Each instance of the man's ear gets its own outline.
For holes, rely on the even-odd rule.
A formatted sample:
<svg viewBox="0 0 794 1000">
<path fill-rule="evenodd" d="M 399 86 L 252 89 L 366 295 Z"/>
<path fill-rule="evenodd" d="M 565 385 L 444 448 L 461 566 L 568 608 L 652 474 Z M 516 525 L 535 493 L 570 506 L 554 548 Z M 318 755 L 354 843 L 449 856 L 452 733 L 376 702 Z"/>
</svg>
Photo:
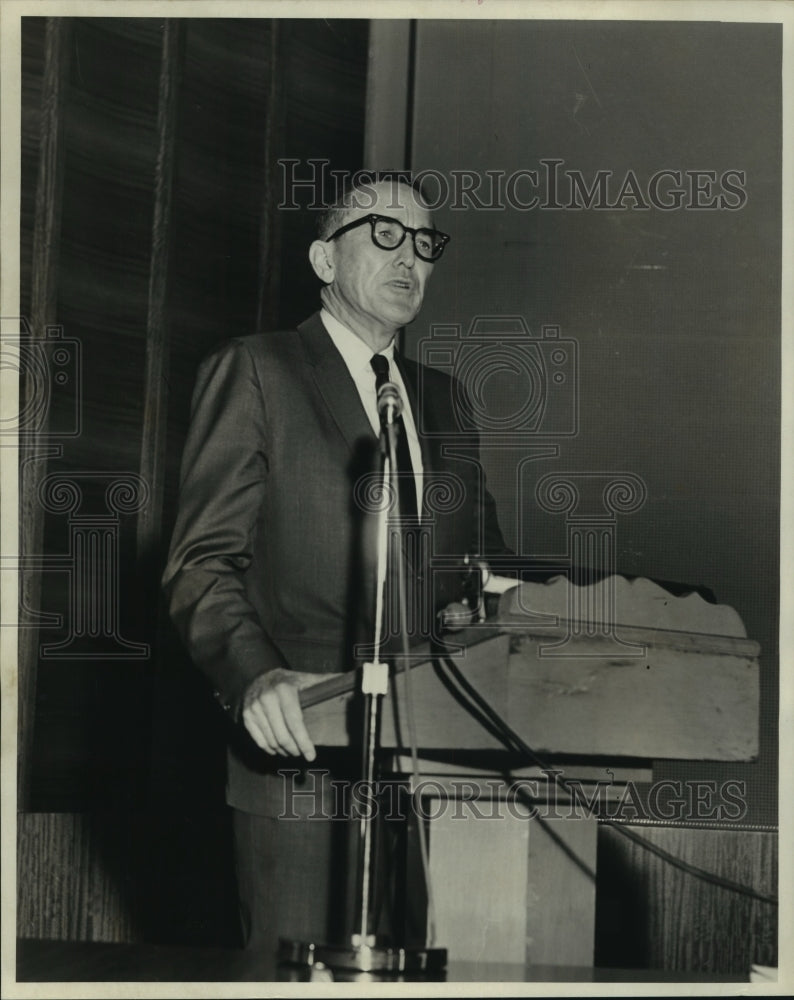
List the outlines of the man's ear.
<svg viewBox="0 0 794 1000">
<path fill-rule="evenodd" d="M 326 284 L 330 284 L 334 279 L 334 257 L 333 246 L 326 241 L 320 240 L 316 240 L 309 246 L 309 259 L 312 267 L 316 275 Z"/>
</svg>

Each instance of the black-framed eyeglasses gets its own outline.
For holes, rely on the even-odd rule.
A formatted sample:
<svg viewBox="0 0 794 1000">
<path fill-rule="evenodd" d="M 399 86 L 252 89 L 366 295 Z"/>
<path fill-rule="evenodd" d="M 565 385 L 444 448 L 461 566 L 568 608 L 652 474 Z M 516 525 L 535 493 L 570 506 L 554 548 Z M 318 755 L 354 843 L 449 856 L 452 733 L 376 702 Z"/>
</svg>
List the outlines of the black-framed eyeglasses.
<svg viewBox="0 0 794 1000">
<path fill-rule="evenodd" d="M 400 247 L 404 241 L 407 233 L 411 234 L 416 255 L 423 260 L 431 262 L 437 261 L 441 256 L 450 236 L 435 229 L 423 228 L 418 229 L 403 225 L 400 221 L 391 217 L 375 214 L 369 214 L 337 229 L 325 242 L 329 242 L 350 231 L 367 223 L 371 224 L 371 237 L 374 244 L 383 250 L 392 251 Z"/>
</svg>

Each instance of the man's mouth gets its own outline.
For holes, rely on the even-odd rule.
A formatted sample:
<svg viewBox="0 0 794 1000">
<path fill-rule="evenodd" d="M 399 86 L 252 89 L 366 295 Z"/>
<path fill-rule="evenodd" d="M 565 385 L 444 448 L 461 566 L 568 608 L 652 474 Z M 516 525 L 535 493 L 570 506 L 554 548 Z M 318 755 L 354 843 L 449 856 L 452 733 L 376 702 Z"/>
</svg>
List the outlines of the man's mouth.
<svg viewBox="0 0 794 1000">
<path fill-rule="evenodd" d="M 393 287 L 405 291 L 412 291 L 415 287 L 414 283 L 403 279 L 393 279 L 387 283 Z"/>
</svg>

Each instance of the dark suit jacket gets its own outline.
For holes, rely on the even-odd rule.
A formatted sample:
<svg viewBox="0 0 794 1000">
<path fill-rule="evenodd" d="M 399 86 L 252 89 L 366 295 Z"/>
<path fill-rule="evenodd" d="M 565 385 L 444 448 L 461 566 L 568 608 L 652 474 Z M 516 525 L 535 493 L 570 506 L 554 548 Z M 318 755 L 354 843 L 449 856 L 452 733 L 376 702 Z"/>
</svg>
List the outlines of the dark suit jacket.
<svg viewBox="0 0 794 1000">
<path fill-rule="evenodd" d="M 201 364 L 194 393 L 192 418 L 184 451 L 179 511 L 163 581 L 172 618 L 195 663 L 207 674 L 222 705 L 236 718 L 246 686 L 262 672 L 282 665 L 300 671 L 329 672 L 354 668 L 353 647 L 360 641 L 371 642 L 374 605 L 374 514 L 367 512 L 366 485 L 377 464 L 377 443 L 350 374 L 317 313 L 296 330 L 237 338 L 219 348 Z M 409 574 L 417 587 L 416 599 L 430 615 L 460 595 L 461 570 L 433 566 L 443 558 L 505 551 L 491 500 L 481 479 L 476 437 L 457 433 L 451 378 L 442 373 L 400 358 L 422 445 L 426 482 L 423 521 L 429 527 L 431 543 L 430 573 L 418 566 Z M 230 761 L 231 800 L 235 805 L 259 811 L 252 799 L 263 793 L 254 776 L 273 765 L 249 740 Z"/>
</svg>

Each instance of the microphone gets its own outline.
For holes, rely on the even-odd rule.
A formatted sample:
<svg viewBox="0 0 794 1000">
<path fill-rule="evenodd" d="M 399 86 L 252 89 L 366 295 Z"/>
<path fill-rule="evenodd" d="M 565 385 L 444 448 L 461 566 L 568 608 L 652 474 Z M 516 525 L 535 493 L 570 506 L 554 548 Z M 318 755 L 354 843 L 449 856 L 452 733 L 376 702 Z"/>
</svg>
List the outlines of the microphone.
<svg viewBox="0 0 794 1000">
<path fill-rule="evenodd" d="M 382 421 L 387 425 L 391 425 L 401 416 L 403 404 L 399 388 L 395 383 L 387 381 L 380 386 L 377 393 L 377 401 L 378 411 Z"/>
</svg>

